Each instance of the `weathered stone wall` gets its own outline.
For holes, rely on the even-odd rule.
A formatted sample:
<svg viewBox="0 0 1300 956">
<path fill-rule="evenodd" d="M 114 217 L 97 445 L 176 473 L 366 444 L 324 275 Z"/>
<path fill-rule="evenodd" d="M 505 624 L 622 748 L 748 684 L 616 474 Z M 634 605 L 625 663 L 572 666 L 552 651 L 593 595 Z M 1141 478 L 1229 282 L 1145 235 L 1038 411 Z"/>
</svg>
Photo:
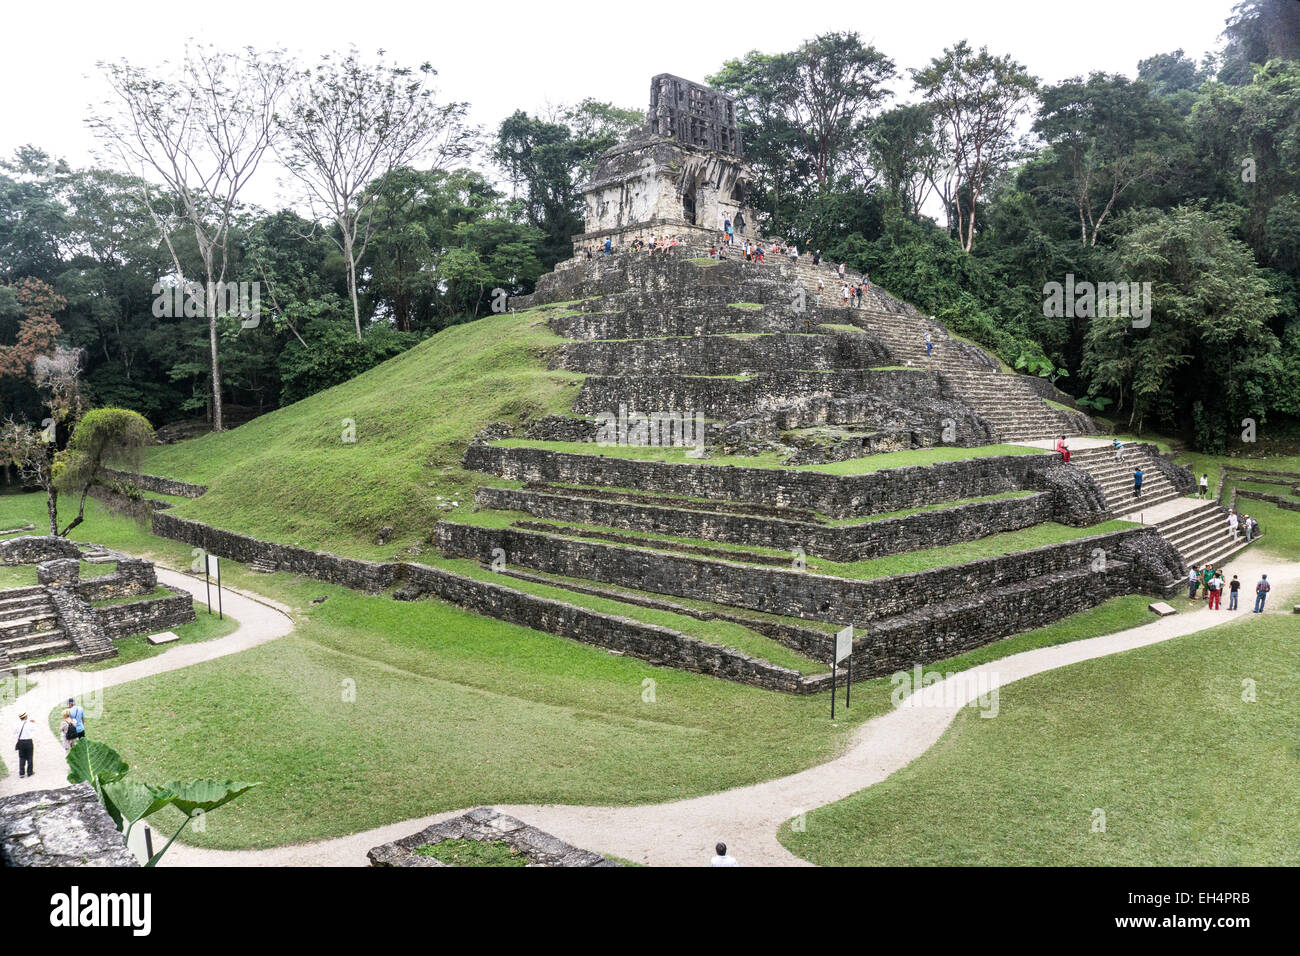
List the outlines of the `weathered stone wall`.
<svg viewBox="0 0 1300 956">
<path fill-rule="evenodd" d="M 80 551 L 74 543 L 65 538 L 53 536 L 37 536 L 27 535 L 0 541 L 0 563 L 7 566 L 33 564 L 60 558 L 80 559 Z"/>
<path fill-rule="evenodd" d="M 495 548 L 503 549 L 507 565 L 516 564 L 565 577 L 581 577 L 648 591 L 806 619 L 862 623 L 915 610 L 919 607 L 1089 565 L 1099 550 L 1105 557 L 1130 538 L 1157 534 L 1153 529 L 1141 528 L 1109 533 L 954 566 L 866 581 L 832 577 L 816 573 L 740 564 L 557 537 L 510 528 L 496 529 L 440 521 L 434 530 L 434 542 L 447 555 L 489 561 Z M 1113 574 L 1124 579 L 1123 592 L 1132 591 L 1126 571 Z"/>
<path fill-rule="evenodd" d="M 107 659 L 117 655 L 117 651 L 101 627 L 94 608 L 79 596 L 73 588 L 63 587 L 47 587 L 46 591 L 55 607 L 60 626 L 73 645 L 82 662 L 90 662 Z"/>
<path fill-rule="evenodd" d="M 1052 520 L 1054 499 L 1047 493 L 971 504 L 848 526 L 833 526 L 764 516 L 715 512 L 702 505 L 698 510 L 581 497 L 579 493 L 546 493 L 533 490 L 483 487 L 476 492 L 479 507 L 523 512 L 555 520 L 788 550 L 800 546 L 806 553 L 840 561 L 853 561 L 931 547 L 937 542 L 952 543 L 967 541 Z"/>
<path fill-rule="evenodd" d="M 1011 586 L 988 586 L 972 593 L 968 601 L 918 608 L 914 613 L 867 623 L 862 636 L 855 639 L 853 655 L 854 677 L 876 677 L 908 670 L 918 663 L 942 660 L 1014 634 L 1050 624 L 1068 615 L 1094 607 L 1111 597 L 1132 591 L 1124 574 L 1097 575 L 1086 566 L 1037 577 Z"/>
<path fill-rule="evenodd" d="M 92 602 L 139 594 L 153 593 L 157 586 L 156 570 L 153 563 L 143 559 L 123 558 L 117 561 L 115 573 L 80 582 L 76 588 L 78 595 L 84 600 Z"/>
<path fill-rule="evenodd" d="M 1044 468 L 1051 455 L 990 456 L 929 465 L 880 470 L 860 475 L 842 476 L 824 472 L 639 461 L 631 459 L 561 453 L 525 447 L 508 447 L 477 443 L 468 447 L 464 460 L 465 468 L 495 474 L 508 479 L 648 490 L 708 499 L 761 502 L 773 505 L 807 508 L 835 518 L 859 517 L 963 499 L 1034 488 L 1032 474 Z"/>
<path fill-rule="evenodd" d="M 103 473 L 108 479 L 137 487 L 146 491 L 188 498 L 197 498 L 206 493 L 208 486 L 193 484 L 169 478 L 138 473 L 118 471 L 111 469 L 103 469 Z"/>
<path fill-rule="evenodd" d="M 195 620 L 192 596 L 187 592 L 166 586 L 170 596 L 92 608 L 103 635 L 110 640 L 115 640 L 135 634 L 154 633 L 187 624 Z"/>
<path fill-rule="evenodd" d="M 0 799 L 0 867 L 136 867 L 139 863 L 126 846 L 123 836 L 97 798 L 91 785 L 85 783 L 57 789 L 29 791 Z M 36 759 L 56 759 L 55 755 L 41 754 Z"/>
<path fill-rule="evenodd" d="M 1190 470 L 1171 461 L 1162 454 L 1156 444 L 1144 443 L 1132 447 L 1139 455 L 1144 453 L 1151 466 L 1165 476 L 1179 493 L 1183 495 L 1196 493 L 1197 479 Z"/>
<path fill-rule="evenodd" d="M 62 558 L 44 562 L 37 566 L 37 581 L 39 585 L 71 586 L 75 587 L 79 583 L 80 564 L 78 560 L 70 558 Z"/>
<path fill-rule="evenodd" d="M 398 840 L 371 849 L 366 853 L 373 867 L 440 867 L 448 865 L 432 857 L 415 853 L 419 848 L 450 840 L 465 840 L 503 842 L 526 858 L 530 865 L 549 867 L 619 866 L 619 864 L 593 852 L 577 848 L 519 820 L 488 808 L 479 808 L 432 826 Z"/>
<path fill-rule="evenodd" d="M 1060 523 L 1078 527 L 1090 526 L 1107 520 L 1110 515 L 1105 495 L 1100 485 L 1090 473 L 1081 468 L 1063 465 L 1055 455 L 1046 457 L 1046 464 L 1031 475 L 1031 486 L 1043 489 L 1051 494 L 1053 503 L 1053 519 Z"/>
<path fill-rule="evenodd" d="M 868 368 L 890 364 L 886 349 L 871 337 L 860 333 L 841 333 L 811 335 L 777 332 L 756 334 L 752 337 L 706 337 L 686 339 L 569 342 L 557 351 L 551 367 L 597 375 L 665 374 L 723 375 L 755 371 L 822 370 L 849 368 Z"/>
<path fill-rule="evenodd" d="M 327 553 L 262 541 L 249 536 L 223 530 L 162 512 L 155 512 L 152 517 L 152 533 L 201 548 L 206 552 L 245 563 L 260 560 L 275 564 L 279 569 L 305 575 L 342 586 L 370 592 L 382 591 L 392 586 L 398 580 L 397 565 L 346 558 Z"/>
<path fill-rule="evenodd" d="M 937 377 L 922 372 L 856 370 L 825 372 L 770 372 L 743 378 L 671 375 L 666 374 L 587 376 L 572 409 L 577 414 L 617 413 L 620 405 L 640 411 L 663 410 L 702 411 L 707 417 L 733 419 L 773 410 L 797 400 L 818 396 L 845 398 L 861 395 L 886 396 L 891 405 L 903 407 L 943 399 Z"/>
</svg>

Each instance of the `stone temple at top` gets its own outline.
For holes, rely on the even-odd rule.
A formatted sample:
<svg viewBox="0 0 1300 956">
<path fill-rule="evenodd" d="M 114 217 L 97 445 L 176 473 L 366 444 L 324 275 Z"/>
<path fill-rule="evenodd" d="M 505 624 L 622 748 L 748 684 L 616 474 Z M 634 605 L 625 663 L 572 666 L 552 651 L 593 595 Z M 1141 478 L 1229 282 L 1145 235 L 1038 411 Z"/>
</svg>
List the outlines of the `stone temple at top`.
<svg viewBox="0 0 1300 956">
<path fill-rule="evenodd" d="M 743 158 L 734 97 L 667 73 L 652 78 L 647 123 L 628 139 L 602 154 L 592 179 L 582 187 L 585 203 L 585 232 L 574 238 L 576 255 L 586 245 L 610 239 L 619 246 L 638 236 L 648 239 L 651 235 L 720 234 L 725 220 L 730 219 L 738 236 L 757 236 L 755 218 L 745 199 L 753 178 Z"/>
</svg>

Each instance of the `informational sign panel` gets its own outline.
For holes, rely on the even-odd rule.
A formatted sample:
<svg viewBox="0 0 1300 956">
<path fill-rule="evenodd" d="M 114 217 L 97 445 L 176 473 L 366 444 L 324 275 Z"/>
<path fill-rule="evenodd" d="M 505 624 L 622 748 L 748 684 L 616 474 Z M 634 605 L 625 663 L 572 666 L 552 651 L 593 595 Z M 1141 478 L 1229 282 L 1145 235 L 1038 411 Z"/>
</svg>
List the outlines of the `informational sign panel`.
<svg viewBox="0 0 1300 956">
<path fill-rule="evenodd" d="M 852 652 L 853 638 L 853 627 L 850 625 L 836 634 L 835 647 L 835 663 L 838 664 L 842 662 L 850 656 Z"/>
<path fill-rule="evenodd" d="M 220 573 L 219 568 L 219 559 L 217 555 L 207 553 L 206 557 L 208 574 L 218 577 Z"/>
</svg>

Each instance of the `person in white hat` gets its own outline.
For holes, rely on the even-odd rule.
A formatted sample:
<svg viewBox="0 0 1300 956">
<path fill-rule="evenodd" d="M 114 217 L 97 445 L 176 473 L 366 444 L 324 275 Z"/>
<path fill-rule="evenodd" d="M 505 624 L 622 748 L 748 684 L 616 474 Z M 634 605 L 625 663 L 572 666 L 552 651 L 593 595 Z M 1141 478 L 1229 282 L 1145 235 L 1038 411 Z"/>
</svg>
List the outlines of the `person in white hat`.
<svg viewBox="0 0 1300 956">
<path fill-rule="evenodd" d="M 37 727 L 36 723 L 29 719 L 27 712 L 23 712 L 19 716 L 20 723 L 17 730 L 15 749 L 18 753 L 19 759 L 19 778 L 34 776 L 33 758 L 34 750 L 34 738 Z"/>
</svg>

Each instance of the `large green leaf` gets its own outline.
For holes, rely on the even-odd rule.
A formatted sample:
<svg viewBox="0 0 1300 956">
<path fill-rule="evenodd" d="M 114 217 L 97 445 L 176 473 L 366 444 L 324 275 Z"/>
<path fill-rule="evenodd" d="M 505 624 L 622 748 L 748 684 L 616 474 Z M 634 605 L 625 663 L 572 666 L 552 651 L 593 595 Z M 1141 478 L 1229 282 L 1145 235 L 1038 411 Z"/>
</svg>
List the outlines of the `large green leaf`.
<svg viewBox="0 0 1300 956">
<path fill-rule="evenodd" d="M 166 783 L 164 788 L 173 794 L 170 802 L 188 816 L 199 810 L 208 812 L 227 803 L 258 784 L 229 781 L 198 780 L 187 783 L 173 782 Z"/>
<path fill-rule="evenodd" d="M 114 802 L 105 792 L 105 786 L 121 779 L 129 768 L 117 752 L 104 743 L 80 738 L 69 751 L 66 758 L 69 768 L 68 781 L 74 784 L 86 782 L 92 785 L 100 801 L 119 829 L 123 826 L 122 814 Z"/>
<path fill-rule="evenodd" d="M 65 757 L 70 768 L 67 779 L 71 783 L 89 782 L 101 794 L 104 785 L 118 780 L 125 775 L 129 768 L 116 751 L 108 745 L 101 742 L 80 738 L 73 746 Z"/>
<path fill-rule="evenodd" d="M 135 781 L 119 780 L 106 784 L 103 789 L 104 794 L 118 809 L 122 817 L 129 825 L 147 817 L 170 803 L 175 795 L 170 790 Z"/>
</svg>

